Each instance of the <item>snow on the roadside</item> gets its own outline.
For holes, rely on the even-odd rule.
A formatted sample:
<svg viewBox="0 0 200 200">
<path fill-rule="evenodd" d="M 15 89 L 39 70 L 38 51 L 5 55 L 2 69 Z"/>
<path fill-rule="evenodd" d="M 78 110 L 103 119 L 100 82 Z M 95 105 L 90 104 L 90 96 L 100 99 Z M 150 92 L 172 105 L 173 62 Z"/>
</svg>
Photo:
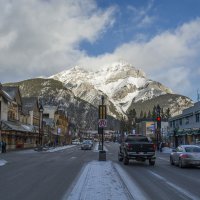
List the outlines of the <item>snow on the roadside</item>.
<svg viewBox="0 0 200 200">
<path fill-rule="evenodd" d="M 162 153 L 171 153 L 172 152 L 172 148 L 167 147 L 163 147 L 162 149 Z"/>
<path fill-rule="evenodd" d="M 95 152 L 99 152 L 99 143 L 95 143 L 95 145 L 93 151 Z M 104 148 L 104 151 L 108 151 L 108 149 L 104 146 L 103 150 Z"/>
<path fill-rule="evenodd" d="M 6 160 L 0 159 L 0 166 L 4 166 L 7 162 Z"/>
<path fill-rule="evenodd" d="M 45 152 L 54 152 L 66 149 L 71 148 L 77 146 L 75 145 L 68 145 L 66 146 L 58 147 L 51 149 L 50 149 Z"/>
<path fill-rule="evenodd" d="M 130 195 L 126 189 L 115 169 L 113 166 L 111 161 L 93 161 L 89 163 L 88 163 L 84 169 L 76 184 L 71 192 L 68 196 L 63 198 L 63 200 L 67 199 L 68 200 L 81 200 L 79 199 L 96 200 L 126 200 L 130 199 Z"/>
</svg>

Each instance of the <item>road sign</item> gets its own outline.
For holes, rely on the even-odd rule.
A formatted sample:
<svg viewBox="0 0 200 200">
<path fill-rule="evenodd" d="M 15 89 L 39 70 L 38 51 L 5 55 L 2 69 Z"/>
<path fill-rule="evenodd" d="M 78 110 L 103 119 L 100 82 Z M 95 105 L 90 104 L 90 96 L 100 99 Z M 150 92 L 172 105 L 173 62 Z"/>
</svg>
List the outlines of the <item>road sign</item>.
<svg viewBox="0 0 200 200">
<path fill-rule="evenodd" d="M 99 127 L 104 128 L 102 127 L 107 127 L 107 120 L 105 119 L 99 119 L 98 124 Z"/>
<path fill-rule="evenodd" d="M 99 119 L 106 119 L 106 114 L 107 116 L 106 109 L 106 105 L 99 105 Z"/>
</svg>

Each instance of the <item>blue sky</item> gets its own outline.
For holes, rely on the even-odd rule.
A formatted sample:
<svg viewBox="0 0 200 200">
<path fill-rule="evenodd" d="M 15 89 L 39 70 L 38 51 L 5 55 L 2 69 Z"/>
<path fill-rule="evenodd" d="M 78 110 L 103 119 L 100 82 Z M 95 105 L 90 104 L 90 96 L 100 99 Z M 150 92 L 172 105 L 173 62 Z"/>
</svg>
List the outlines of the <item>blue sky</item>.
<svg viewBox="0 0 200 200">
<path fill-rule="evenodd" d="M 28 0 L 8 1 L 0 0 L 0 66 L 1 82 L 9 82 L 18 81 L 40 76 L 49 76 L 70 68 L 76 65 L 80 65 L 90 70 L 97 70 L 102 66 L 122 59 L 145 72 L 148 78 L 158 81 L 169 87 L 175 92 L 189 97 L 196 101 L 196 94 L 198 87 L 200 90 L 200 83 L 199 79 L 200 73 L 200 0 L 85 0 Z"/>
<path fill-rule="evenodd" d="M 156 1 L 150 0 L 151 1 L 146 0 L 98 0 L 97 4 L 100 8 L 105 9 L 111 6 L 116 6 L 115 21 L 114 25 L 105 32 L 103 36 L 93 43 L 92 44 L 87 41 L 81 41 L 80 48 L 87 51 L 88 54 L 94 56 L 108 52 L 110 53 L 116 49 L 120 44 L 128 42 L 132 40 L 137 40 L 140 34 L 144 34 L 147 40 L 157 34 L 163 31 L 176 29 L 177 26 L 180 26 L 186 22 L 196 19 L 199 15 L 200 9 L 200 0 L 154 0 Z M 149 19 L 141 25 L 142 20 L 146 18 L 145 17 Z"/>
</svg>

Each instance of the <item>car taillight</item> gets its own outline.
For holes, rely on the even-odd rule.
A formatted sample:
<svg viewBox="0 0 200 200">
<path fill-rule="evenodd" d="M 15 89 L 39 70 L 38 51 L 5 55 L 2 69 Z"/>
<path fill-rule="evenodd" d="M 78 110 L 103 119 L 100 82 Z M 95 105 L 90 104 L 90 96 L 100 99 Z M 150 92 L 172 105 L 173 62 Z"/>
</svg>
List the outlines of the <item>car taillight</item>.
<svg viewBox="0 0 200 200">
<path fill-rule="evenodd" d="M 154 144 L 152 144 L 153 149 L 155 152 L 156 148 L 156 145 Z"/>
<path fill-rule="evenodd" d="M 189 158 L 189 155 L 185 154 L 181 154 L 180 157 L 183 158 Z"/>
<path fill-rule="evenodd" d="M 127 143 L 126 142 L 126 146 L 128 150 L 131 150 L 132 149 L 132 145 Z"/>
</svg>

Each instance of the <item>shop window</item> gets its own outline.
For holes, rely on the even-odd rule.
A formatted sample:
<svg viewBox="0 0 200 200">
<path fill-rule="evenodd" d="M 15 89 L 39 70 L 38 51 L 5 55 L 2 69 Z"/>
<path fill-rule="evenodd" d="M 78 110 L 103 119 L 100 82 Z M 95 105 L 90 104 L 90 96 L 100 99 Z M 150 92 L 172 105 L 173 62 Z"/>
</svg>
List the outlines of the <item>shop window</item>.
<svg viewBox="0 0 200 200">
<path fill-rule="evenodd" d="M 198 114 L 200 113 L 196 114 L 196 121 L 197 123 L 200 122 L 200 114 Z"/>
<path fill-rule="evenodd" d="M 186 125 L 189 124 L 189 117 L 186 117 L 185 119 L 185 123 Z"/>
</svg>

